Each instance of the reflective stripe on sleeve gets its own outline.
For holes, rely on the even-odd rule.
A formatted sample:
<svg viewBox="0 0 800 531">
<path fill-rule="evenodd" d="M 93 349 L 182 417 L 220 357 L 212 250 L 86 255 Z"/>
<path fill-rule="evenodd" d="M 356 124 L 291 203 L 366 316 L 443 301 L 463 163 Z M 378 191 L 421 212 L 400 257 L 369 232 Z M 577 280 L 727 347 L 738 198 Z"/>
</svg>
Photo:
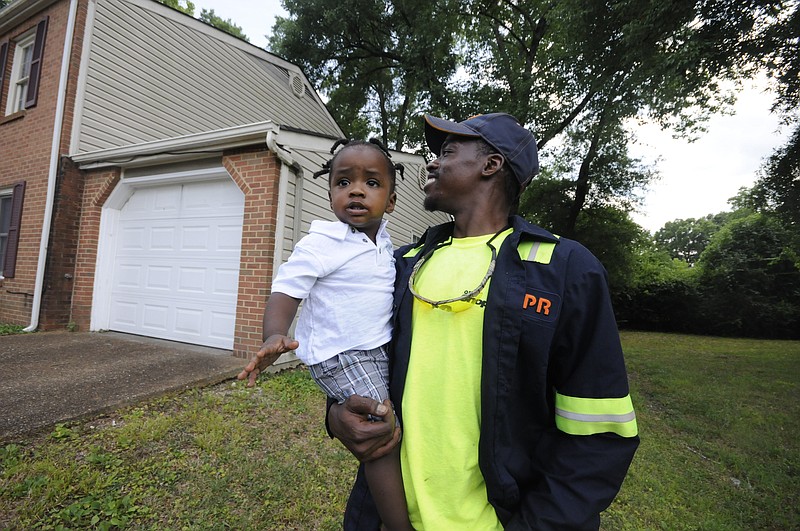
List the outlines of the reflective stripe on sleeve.
<svg viewBox="0 0 800 531">
<path fill-rule="evenodd" d="M 555 418 L 557 428 L 566 433 L 574 435 L 588 435 L 611 432 L 624 437 L 632 437 L 638 435 L 638 428 L 630 395 L 620 398 L 601 398 L 597 399 L 572 397 L 556 393 L 555 408 Z"/>
</svg>

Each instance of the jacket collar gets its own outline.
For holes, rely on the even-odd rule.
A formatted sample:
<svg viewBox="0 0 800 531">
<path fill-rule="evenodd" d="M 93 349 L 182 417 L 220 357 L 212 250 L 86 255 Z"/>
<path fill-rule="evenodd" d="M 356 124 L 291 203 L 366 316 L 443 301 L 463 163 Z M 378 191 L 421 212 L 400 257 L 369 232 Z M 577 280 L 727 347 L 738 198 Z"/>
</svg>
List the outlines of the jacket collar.
<svg viewBox="0 0 800 531">
<path fill-rule="evenodd" d="M 548 231 L 523 219 L 522 217 L 514 215 L 509 218 L 509 225 L 524 238 L 534 240 L 558 243 L 559 239 Z M 454 221 L 431 227 L 424 233 L 420 240 L 425 248 L 429 248 L 429 246 L 438 244 L 445 241 L 452 236 L 454 229 Z"/>
</svg>

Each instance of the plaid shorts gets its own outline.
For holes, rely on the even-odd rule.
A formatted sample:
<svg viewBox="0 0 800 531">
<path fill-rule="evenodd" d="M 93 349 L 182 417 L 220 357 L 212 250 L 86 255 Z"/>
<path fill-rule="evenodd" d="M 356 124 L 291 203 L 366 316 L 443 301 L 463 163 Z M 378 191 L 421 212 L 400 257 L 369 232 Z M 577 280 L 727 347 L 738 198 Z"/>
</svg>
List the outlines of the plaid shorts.
<svg viewBox="0 0 800 531">
<path fill-rule="evenodd" d="M 340 353 L 329 359 L 309 367 L 311 376 L 327 395 L 341 403 L 349 396 L 355 394 L 372 398 L 381 402 L 389 398 L 388 385 L 388 355 L 387 344 L 380 347 L 368 350 L 351 350 Z"/>
</svg>

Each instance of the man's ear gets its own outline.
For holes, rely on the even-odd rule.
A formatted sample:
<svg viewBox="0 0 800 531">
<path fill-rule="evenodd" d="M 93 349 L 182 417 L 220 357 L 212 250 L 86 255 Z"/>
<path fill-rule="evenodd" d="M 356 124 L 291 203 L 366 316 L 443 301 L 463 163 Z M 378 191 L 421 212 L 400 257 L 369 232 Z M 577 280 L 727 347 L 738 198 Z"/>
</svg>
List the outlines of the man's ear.
<svg viewBox="0 0 800 531">
<path fill-rule="evenodd" d="M 488 155 L 486 161 L 483 171 L 483 177 L 491 177 L 495 175 L 503 166 L 505 162 L 505 159 L 503 155 L 498 153 L 493 153 Z"/>
</svg>

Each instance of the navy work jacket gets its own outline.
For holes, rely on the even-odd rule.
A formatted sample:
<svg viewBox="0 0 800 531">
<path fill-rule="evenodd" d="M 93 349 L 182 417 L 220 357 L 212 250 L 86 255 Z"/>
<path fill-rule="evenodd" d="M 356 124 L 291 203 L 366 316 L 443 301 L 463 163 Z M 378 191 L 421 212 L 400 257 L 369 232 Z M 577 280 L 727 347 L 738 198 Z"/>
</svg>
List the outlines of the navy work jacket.
<svg viewBox="0 0 800 531">
<path fill-rule="evenodd" d="M 611 503 L 622 483 L 639 442 L 638 434 L 623 436 L 613 433 L 569 434 L 556 428 L 555 394 L 592 399 L 628 397 L 628 385 L 619 336 L 608 293 L 606 271 L 596 258 L 577 242 L 560 238 L 514 215 L 509 221 L 514 229 L 501 246 L 487 296 L 484 318 L 479 465 L 486 482 L 488 499 L 506 529 L 598 529 L 600 512 Z M 411 321 L 413 297 L 407 288 L 412 267 L 425 252 L 452 237 L 453 223 L 431 227 L 417 244 L 399 249 L 395 254 L 397 261 L 394 325 L 391 355 L 390 393 L 400 420 L 412 336 Z M 361 469 L 348 502 L 344 526 L 346 530 L 378 530 L 379 521 Z M 556 243 L 548 264 L 521 259 L 518 248 L 523 241 Z M 431 403 L 429 415 L 445 415 Z M 457 368 L 442 378 L 458 378 Z M 549 301 L 544 305 L 534 302 L 542 299 Z"/>
</svg>

